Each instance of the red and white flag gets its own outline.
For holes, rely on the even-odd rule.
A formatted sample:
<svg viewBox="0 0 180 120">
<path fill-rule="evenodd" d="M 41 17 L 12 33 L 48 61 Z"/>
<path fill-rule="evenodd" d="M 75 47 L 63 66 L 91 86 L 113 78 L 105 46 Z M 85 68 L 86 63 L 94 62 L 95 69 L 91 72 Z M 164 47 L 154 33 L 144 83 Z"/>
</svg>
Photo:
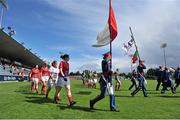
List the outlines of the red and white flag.
<svg viewBox="0 0 180 120">
<path fill-rule="evenodd" d="M 98 34 L 97 38 L 97 42 L 94 46 L 93 44 L 93 47 L 100 47 L 105 46 L 109 44 L 115 39 L 118 33 L 117 24 L 116 25 L 116 20 L 113 9 L 111 4 L 111 0 L 110 1 L 109 16 L 107 25 L 106 26 L 103 31 Z"/>
</svg>

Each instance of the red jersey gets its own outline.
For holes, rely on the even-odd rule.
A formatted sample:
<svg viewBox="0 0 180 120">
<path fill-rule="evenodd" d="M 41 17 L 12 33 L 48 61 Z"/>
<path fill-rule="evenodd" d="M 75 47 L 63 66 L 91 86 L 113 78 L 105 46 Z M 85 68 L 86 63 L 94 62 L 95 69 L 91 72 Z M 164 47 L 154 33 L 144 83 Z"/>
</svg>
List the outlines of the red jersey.
<svg viewBox="0 0 180 120">
<path fill-rule="evenodd" d="M 69 75 L 69 63 L 64 61 L 61 61 L 59 65 L 59 69 L 62 69 L 62 71 L 66 77 L 67 76 Z M 60 76 L 63 76 L 61 74 L 60 72 Z"/>
<path fill-rule="evenodd" d="M 39 78 L 40 76 L 40 71 L 38 69 L 34 69 L 34 67 L 31 71 L 30 76 L 30 78 Z"/>
<path fill-rule="evenodd" d="M 50 76 L 50 72 L 48 67 L 42 67 L 41 70 L 41 75 L 44 76 Z"/>
</svg>

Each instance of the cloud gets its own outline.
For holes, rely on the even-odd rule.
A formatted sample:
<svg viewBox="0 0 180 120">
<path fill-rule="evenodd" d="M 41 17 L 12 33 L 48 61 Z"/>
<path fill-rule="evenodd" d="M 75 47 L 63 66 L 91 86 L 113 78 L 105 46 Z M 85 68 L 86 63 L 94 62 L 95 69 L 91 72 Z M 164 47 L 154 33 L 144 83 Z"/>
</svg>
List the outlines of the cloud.
<svg viewBox="0 0 180 120">
<path fill-rule="evenodd" d="M 167 50 L 167 60 L 168 66 L 175 66 L 179 65 L 180 56 L 177 51 L 180 51 L 180 18 L 179 16 L 180 12 L 179 8 L 180 4 L 179 0 L 148 0 L 144 1 L 140 0 L 136 0 L 136 2 L 132 2 L 132 0 L 120 0 L 118 1 L 113 1 L 113 4 L 117 20 L 119 31 L 117 39 L 113 42 L 113 47 L 114 59 L 113 57 L 114 68 L 118 67 L 123 71 L 129 71 L 130 65 L 130 58 L 124 55 L 124 53 L 121 48 L 122 44 L 130 39 L 130 35 L 128 27 L 132 26 L 136 42 L 137 42 L 140 55 L 145 60 L 148 67 L 154 67 L 159 65 L 163 65 L 163 52 L 161 48 L 160 50 L 160 45 L 165 42 L 168 44 Z M 84 55 L 80 56 L 83 58 L 76 58 L 76 60 L 72 61 L 73 67 L 77 69 L 79 65 L 88 64 L 99 64 L 100 66 L 101 57 L 100 55 L 104 52 L 108 50 L 108 46 L 100 49 L 91 48 L 91 46 L 95 41 L 97 33 L 101 31 L 104 27 L 106 23 L 108 15 L 108 2 L 106 1 L 88 0 L 84 1 L 80 0 L 45 0 L 49 5 L 58 10 L 62 12 L 69 17 L 60 16 L 62 15 L 52 14 L 57 20 L 54 24 L 58 25 L 59 23 L 58 19 L 63 20 L 67 20 L 71 22 L 70 24 L 75 24 L 75 28 L 72 28 L 77 30 L 77 36 L 80 36 L 81 40 L 83 39 L 84 44 L 78 46 L 82 49 L 84 49 Z M 68 27 L 63 29 L 69 29 Z M 93 51 L 90 54 L 89 51 Z M 96 50 L 98 53 L 97 55 Z"/>
<path fill-rule="evenodd" d="M 59 52 L 65 52 L 65 50 L 68 54 L 69 53 L 73 51 L 79 47 L 73 46 L 69 46 L 59 45 L 55 45 L 57 46 L 51 45 L 53 46 L 46 46 L 49 50 L 53 50 Z"/>
</svg>

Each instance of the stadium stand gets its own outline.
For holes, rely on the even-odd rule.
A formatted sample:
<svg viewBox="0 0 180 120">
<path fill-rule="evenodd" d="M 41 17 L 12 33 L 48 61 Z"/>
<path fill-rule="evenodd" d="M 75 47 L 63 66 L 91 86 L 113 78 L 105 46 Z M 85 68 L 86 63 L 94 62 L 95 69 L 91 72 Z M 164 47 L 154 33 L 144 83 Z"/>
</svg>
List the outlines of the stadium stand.
<svg viewBox="0 0 180 120">
<path fill-rule="evenodd" d="M 4 32 L 5 31 L 0 30 L 0 81 L 5 80 L 19 80 L 23 73 L 24 76 L 25 74 L 25 78 L 28 79 L 28 76 L 31 68 L 36 65 L 42 66 L 44 63 L 44 61 L 34 54 L 28 49 L 23 46 L 23 45 L 19 43 L 10 36 Z"/>
</svg>

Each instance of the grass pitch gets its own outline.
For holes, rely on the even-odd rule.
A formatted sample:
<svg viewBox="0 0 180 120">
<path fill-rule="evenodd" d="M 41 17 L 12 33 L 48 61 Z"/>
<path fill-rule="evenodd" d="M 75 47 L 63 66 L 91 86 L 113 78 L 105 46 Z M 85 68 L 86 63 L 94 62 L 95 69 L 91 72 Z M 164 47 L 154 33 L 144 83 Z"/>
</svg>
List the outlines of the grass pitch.
<svg viewBox="0 0 180 120">
<path fill-rule="evenodd" d="M 50 93 L 49 99 L 45 99 L 44 96 L 38 94 L 34 94 L 30 92 L 30 82 L 18 82 L 4 83 L 0 83 L 0 118 L 6 119 L 10 118 L 21 119 L 53 119 L 51 118 L 60 119 L 101 119 L 99 118 L 106 119 L 132 119 L 130 118 L 137 119 L 147 119 L 147 118 L 151 119 L 155 118 L 160 119 L 164 118 L 167 119 L 180 119 L 180 88 L 177 89 L 177 94 L 172 94 L 171 91 L 167 91 L 166 94 L 162 95 L 161 96 L 160 91 L 155 91 L 156 81 L 148 81 L 147 89 L 148 97 L 144 98 L 141 90 L 134 98 L 130 96 L 131 91 L 127 90 L 131 83 L 128 81 L 122 81 L 122 86 L 121 91 L 115 91 L 117 107 L 121 112 L 109 112 L 109 98 L 108 96 L 103 100 L 99 102 L 95 105 L 96 110 L 90 111 L 89 108 L 89 100 L 99 94 L 99 88 L 95 89 L 86 88 L 82 86 L 82 81 L 71 81 L 72 88 L 73 98 L 77 103 L 74 107 L 70 109 L 67 105 L 68 105 L 68 101 L 64 89 L 62 90 L 61 95 L 62 101 L 58 104 L 54 104 L 53 98 L 54 94 L 54 87 Z"/>
</svg>

